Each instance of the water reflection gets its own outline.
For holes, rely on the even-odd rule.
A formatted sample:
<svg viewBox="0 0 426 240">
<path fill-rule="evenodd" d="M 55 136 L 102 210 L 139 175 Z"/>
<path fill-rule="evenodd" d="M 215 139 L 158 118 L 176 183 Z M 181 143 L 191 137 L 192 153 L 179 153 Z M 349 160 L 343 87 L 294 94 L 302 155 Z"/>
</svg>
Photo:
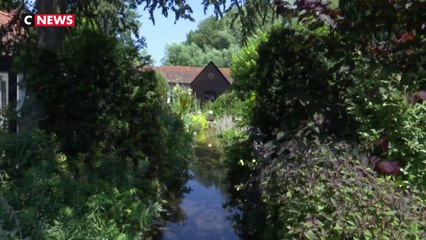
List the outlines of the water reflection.
<svg viewBox="0 0 426 240">
<path fill-rule="evenodd" d="M 239 239 L 235 233 L 230 220 L 229 221 L 230 212 L 222 207 L 227 200 L 226 170 L 223 163 L 223 156 L 219 145 L 217 139 L 210 135 L 206 141 L 199 142 L 196 151 L 196 158 L 190 166 L 190 170 L 193 178 L 187 182 L 187 186 L 192 190 L 182 198 L 171 202 L 170 201 L 168 222 L 162 230 L 161 236 L 156 239 L 182 239 L 186 240 L 195 239 L 210 239 L 214 240 L 223 239 Z"/>
</svg>

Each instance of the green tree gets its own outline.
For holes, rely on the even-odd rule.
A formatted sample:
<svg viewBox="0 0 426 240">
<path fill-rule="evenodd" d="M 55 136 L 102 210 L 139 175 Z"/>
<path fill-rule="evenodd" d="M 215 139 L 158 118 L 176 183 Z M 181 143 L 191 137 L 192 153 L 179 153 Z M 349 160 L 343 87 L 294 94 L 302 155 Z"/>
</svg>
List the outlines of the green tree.
<svg viewBox="0 0 426 240">
<path fill-rule="evenodd" d="M 166 53 L 162 63 L 165 65 L 178 65 L 205 66 L 208 62 L 212 61 L 220 67 L 230 67 L 233 55 L 240 51 L 241 47 L 246 44 L 249 37 L 256 35 L 255 32 L 264 31 L 277 22 L 277 18 L 273 11 L 273 8 L 269 7 L 262 10 L 262 15 L 257 14 L 250 17 L 245 15 L 251 13 L 253 5 L 249 4 L 243 6 L 231 4 L 228 10 L 218 20 L 216 16 L 211 16 L 200 23 L 197 30 L 191 31 L 187 34 L 187 39 L 183 43 L 170 45 L 166 46 Z"/>
<path fill-rule="evenodd" d="M 238 94 L 240 98 L 244 99 L 250 96 L 254 89 L 256 82 L 254 74 L 255 74 L 256 63 L 257 63 L 259 56 L 258 48 L 261 43 L 267 40 L 268 36 L 267 32 L 261 33 L 257 36 L 250 39 L 247 43 L 245 47 L 241 49 L 239 53 L 234 55 L 232 61 L 231 72 L 234 79 L 238 79 L 233 84 L 234 89 L 236 89 Z"/>
<path fill-rule="evenodd" d="M 10 9 L 14 9 L 20 6 L 21 2 L 22 1 L 16 0 L 10 0 L 8 1 L 0 1 L 0 9 L 4 9 L 8 10 Z"/>
<path fill-rule="evenodd" d="M 231 27 L 231 15 L 226 15 L 218 21 L 213 15 L 200 23 L 197 30 L 191 31 L 187 34 L 187 40 L 183 43 L 167 45 L 165 51 L 165 56 L 162 62 L 165 65 L 201 66 L 205 66 L 212 60 L 218 67 L 229 67 L 231 63 L 232 57 L 239 50 L 241 39 L 240 29 L 234 28 Z"/>
<path fill-rule="evenodd" d="M 187 44 L 181 44 L 173 43 L 169 45 L 166 45 L 165 49 L 166 57 L 162 60 L 164 65 L 171 65 L 194 66 L 201 66 L 204 64 L 201 59 L 201 56 L 204 54 L 202 49 L 195 44 L 185 45 Z"/>
<path fill-rule="evenodd" d="M 274 230 L 259 229 L 265 239 L 288 238 L 322 238 L 318 234 L 325 234 L 323 238 L 374 238 L 378 236 L 395 236 L 409 234 L 411 238 L 424 238 L 424 207 L 424 195 L 416 190 L 423 190 L 425 186 L 424 142 L 425 134 L 425 66 L 424 50 L 425 34 L 424 22 L 426 6 L 423 1 L 381 1 L 350 0 L 342 1 L 295 1 L 295 6 L 283 5 L 279 13 L 286 19 L 284 27 L 274 29 L 259 45 L 251 43 L 236 60 L 234 76 L 237 88 L 248 96 L 254 90 L 255 105 L 252 126 L 262 132 L 253 132 L 256 153 L 265 160 L 249 173 L 253 176 L 244 178 L 239 183 L 242 209 L 257 209 L 244 213 L 257 221 L 263 212 L 266 219 L 273 219 L 267 226 L 274 226 Z M 355 193 L 370 189 L 380 182 L 373 194 L 387 192 L 379 197 L 399 198 L 405 203 L 407 194 L 414 192 L 419 202 L 407 204 L 420 212 L 391 207 L 392 212 L 381 212 L 384 208 L 371 202 L 353 201 L 348 209 L 357 209 L 356 204 L 362 203 L 361 209 L 372 209 L 367 212 L 360 212 L 354 221 L 336 224 L 340 220 L 325 217 L 332 204 L 341 205 L 337 199 L 325 200 L 331 195 L 323 191 L 331 183 L 340 183 L 350 175 L 368 181 L 361 190 L 356 189 L 363 184 L 348 183 L 341 197 L 347 193 L 350 201 Z M 364 228 L 357 224 L 369 226 L 370 213 L 379 214 L 397 227 L 397 233 L 378 226 L 363 232 L 355 233 Z M 311 193 L 318 190 L 318 195 L 312 195 L 313 205 L 303 209 L 296 207 L 287 214 L 283 214 L 290 205 L 309 202 L 301 199 L 309 195 L 298 191 L 307 189 Z M 395 175 L 386 179 L 372 173 L 370 180 L 356 169 L 361 159 L 363 163 L 380 174 Z M 312 169 L 301 164 L 305 161 L 312 164 L 316 159 L 309 154 L 317 151 L 315 145 L 319 146 L 318 156 L 319 164 Z M 240 155 L 229 164 L 235 166 L 240 158 L 243 165 L 252 162 L 251 156 Z M 335 151 L 339 145 L 336 136 L 347 141 L 343 146 L 347 151 L 352 144 L 354 150 L 347 152 Z M 325 160 L 339 159 L 338 167 L 327 169 Z M 352 217 L 354 213 L 350 211 L 341 216 L 346 220 Z M 271 185 L 267 189 L 259 190 L 256 181 L 261 185 Z M 330 156 L 326 148 L 331 149 L 330 154 L 343 153 L 342 157 Z M 289 227 L 289 222 L 298 218 L 302 221 Z M 331 169 L 339 171 L 330 182 Z M 331 193 L 343 188 L 344 183 L 337 188 L 330 187 Z M 361 152 L 361 156 L 351 157 L 352 152 Z M 301 175 L 300 182 L 290 171 Z M 280 198 L 285 199 L 275 204 L 270 202 Z M 288 188 L 285 178 L 294 185 Z M 235 179 L 235 171 L 230 174 L 230 179 Z M 415 218 L 401 220 L 410 215 Z M 342 170 L 353 160 L 348 169 Z M 325 222 L 330 220 L 329 230 Z M 326 219 L 315 216 L 316 212 Z M 253 227 L 248 220 L 250 232 Z M 248 207 L 244 202 L 253 202 Z M 262 210 L 262 202 L 266 211 Z M 410 189 L 407 193 L 404 188 Z"/>
<path fill-rule="evenodd" d="M 235 27 L 231 27 L 231 16 L 225 15 L 222 19 L 218 20 L 213 16 L 211 16 L 200 23 L 197 30 L 191 31 L 187 34 L 187 39 L 185 43 L 190 44 L 195 43 L 198 47 L 203 48 L 206 46 L 219 50 L 229 48 L 231 44 L 236 44 L 241 39 L 240 34 L 240 30 Z"/>
<path fill-rule="evenodd" d="M 81 239 L 117 239 L 121 238 L 140 239 L 147 234 L 149 228 L 161 210 L 161 187 L 172 190 L 166 194 L 179 194 L 188 176 L 187 167 L 191 152 L 191 135 L 185 132 L 183 124 L 166 105 L 165 92 L 153 71 L 140 69 L 136 63 L 140 58 L 137 48 L 93 29 L 76 29 L 67 34 L 60 51 L 27 46 L 15 62 L 17 69 L 26 73 L 26 87 L 30 90 L 45 114 L 36 128 L 21 131 L 16 135 L 0 132 L 0 169 L 8 175 L 7 184 L 2 179 L 0 213 L 2 219 L 12 219 L 0 227 L 0 238 L 21 234 L 22 238 L 49 239 L 68 239 L 74 237 Z M 14 214 L 15 210 L 23 214 Z M 35 57 L 41 61 L 34 62 Z"/>
<path fill-rule="evenodd" d="M 232 45 L 228 48 L 219 50 L 212 48 L 204 49 L 200 47 L 194 43 L 188 44 L 183 43 L 177 44 L 175 43 L 170 45 L 166 45 L 166 57 L 162 60 L 164 65 L 185 66 L 196 66 L 203 67 L 207 65 L 211 60 L 219 67 L 226 67 L 230 66 L 233 54 L 239 51 L 239 46 L 235 45 Z"/>
</svg>

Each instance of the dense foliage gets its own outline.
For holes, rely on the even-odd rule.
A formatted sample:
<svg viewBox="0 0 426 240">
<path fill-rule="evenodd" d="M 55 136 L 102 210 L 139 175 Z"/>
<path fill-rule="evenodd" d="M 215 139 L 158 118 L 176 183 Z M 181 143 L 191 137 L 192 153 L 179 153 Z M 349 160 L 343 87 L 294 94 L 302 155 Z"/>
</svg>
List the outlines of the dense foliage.
<svg viewBox="0 0 426 240">
<path fill-rule="evenodd" d="M 283 5 L 281 11 L 285 17 L 284 26 L 272 28 L 267 34 L 249 43 L 234 60 L 232 68 L 237 95 L 244 98 L 254 97 L 253 118 L 244 119 L 250 126 L 248 135 L 236 132 L 223 135 L 230 139 L 228 162 L 231 169 L 229 178 L 235 186 L 234 197 L 230 203 L 240 207 L 243 213 L 234 217 L 235 221 L 249 238 L 276 239 L 292 239 L 309 238 L 316 239 L 423 238 L 425 203 L 422 191 L 425 187 L 424 172 L 425 92 L 424 24 L 420 19 L 424 18 L 424 3 L 420 1 L 410 1 L 402 6 L 399 1 L 333 1 L 329 4 L 322 1 L 296 1 L 294 5 Z M 341 140 L 352 150 L 342 149 Z"/>
<path fill-rule="evenodd" d="M 422 74 L 420 71 L 409 80 L 406 74 L 396 71 L 390 71 L 383 67 L 364 60 L 357 61 L 358 70 L 354 74 L 353 80 L 355 84 L 348 96 L 348 112 L 355 117 L 359 124 L 358 132 L 363 140 L 367 143 L 373 143 L 374 146 L 373 153 L 382 159 L 397 161 L 404 169 L 408 175 L 406 180 L 420 188 L 426 187 L 426 177 L 424 173 L 426 166 L 424 160 L 426 158 L 425 151 L 425 136 L 426 126 L 425 117 L 426 111 L 424 101 L 423 91 L 418 91 L 418 87 L 415 78 L 422 79 Z M 369 81 L 362 81 L 363 77 L 368 77 Z"/>
<path fill-rule="evenodd" d="M 241 50 L 241 47 L 247 43 L 247 39 L 254 34 L 252 28 L 260 32 L 272 25 L 279 22 L 271 9 L 267 9 L 265 13 L 267 15 L 261 24 L 257 16 L 253 16 L 251 19 L 242 17 L 242 14 L 255 10 L 250 4 L 237 9 L 230 8 L 219 20 L 211 16 L 200 23 L 197 30 L 188 32 L 186 40 L 183 43 L 166 45 L 165 56 L 162 62 L 165 65 L 201 66 L 206 66 L 211 60 L 219 67 L 230 67 L 233 60 L 233 56 Z M 247 26 L 247 21 L 252 23 L 254 26 Z"/>
<path fill-rule="evenodd" d="M 130 239 L 146 237 L 155 218 L 159 217 L 165 194 L 182 194 L 184 184 L 188 178 L 188 161 L 192 156 L 192 136 L 186 132 L 182 121 L 166 104 L 167 96 L 162 89 L 161 81 L 154 72 L 142 69 L 135 64 L 141 59 L 136 48 L 95 30 L 78 30 L 68 34 L 61 52 L 27 47 L 16 60 L 15 67 L 26 74 L 25 86 L 37 101 L 37 113 L 30 121 L 20 121 L 20 132 L 17 136 L 1 132 L 0 147 L 0 164 L 2 172 L 1 207 L 2 219 L 9 219 L 1 225 L 2 235 L 15 239 L 31 237 L 38 239 L 69 239 L 73 237 L 81 239 L 103 238 L 108 239 Z M 22 109 L 23 114 L 34 114 L 34 106 L 27 102 Z"/>
<path fill-rule="evenodd" d="M 233 87 L 236 91 L 237 95 L 241 98 L 245 98 L 249 97 L 252 93 L 257 82 L 254 75 L 257 61 L 259 57 L 258 48 L 260 43 L 266 41 L 268 36 L 267 32 L 261 32 L 255 37 L 250 39 L 245 47 L 237 54 L 233 56 L 231 70 L 233 78 L 238 80 L 233 83 Z"/>
<path fill-rule="evenodd" d="M 274 19 L 275 13 L 283 17 L 283 23 L 251 41 L 234 60 L 232 68 L 236 92 L 225 95 L 209 105 L 219 116 L 234 115 L 240 125 L 222 131 L 222 137 L 226 143 L 232 198 L 228 204 L 239 207 L 234 219 L 242 236 L 249 239 L 301 239 L 365 239 L 382 238 L 421 239 L 425 238 L 425 151 L 425 35 L 425 0 L 393 1 L 384 0 L 298 1 L 233 1 L 229 7 L 236 9 L 237 15 L 216 22 L 211 18 L 200 25 L 200 29 L 189 34 L 187 42 L 169 47 L 168 60 L 177 65 L 204 65 L 203 61 L 215 59 L 217 65 L 228 66 L 234 43 L 244 39 L 258 28 L 257 23 Z M 131 239 L 145 237 L 147 229 L 161 210 L 161 202 L 165 189 L 180 189 L 187 176 L 187 160 L 190 156 L 191 142 L 190 133 L 207 127 L 206 114 L 201 112 L 187 89 L 173 89 L 171 96 L 171 110 L 166 105 L 168 88 L 153 72 L 141 70 L 135 66 L 146 61 L 137 53 L 144 41 L 133 42 L 131 35 L 138 37 L 135 9 L 143 3 L 151 14 L 159 7 L 166 16 L 169 10 L 176 13 L 176 18 L 189 18 L 190 8 L 185 1 L 61 1 L 51 1 L 62 11 L 74 11 L 84 17 L 77 31 L 70 31 L 64 42 L 57 40 L 55 51 L 27 47 L 18 63 L 18 70 L 25 72 L 27 88 L 39 104 L 26 106 L 21 113 L 36 124 L 21 122 L 21 133 L 17 135 L 0 132 L 0 219 L 0 237 L 18 239 L 30 237 L 44 239 L 94 239 Z M 218 15 L 223 13 L 224 0 L 202 2 L 206 6 L 213 4 Z M 235 16 L 242 28 L 235 32 L 227 27 Z M 39 107 L 39 115 L 32 117 L 34 106 Z M 35 1 L 42 6 L 46 1 Z"/>
<path fill-rule="evenodd" d="M 208 110 L 213 112 L 216 118 L 219 118 L 225 116 L 225 115 L 240 116 L 245 114 L 247 109 L 247 105 L 243 102 L 246 102 L 242 100 L 236 96 L 236 92 L 232 90 L 228 90 L 228 91 L 220 96 L 213 102 L 209 102 L 204 105 L 204 109 Z"/>
<path fill-rule="evenodd" d="M 305 151 L 301 148 L 291 154 L 275 160 L 261 171 L 259 176 L 260 182 L 261 200 L 266 206 L 267 219 L 261 239 L 408 239 L 421 239 L 426 237 L 426 203 L 423 197 L 418 193 L 396 189 L 391 181 L 377 177 L 376 173 L 358 160 L 362 158 L 356 150 L 350 148 L 348 144 L 335 143 L 330 147 L 324 146 L 305 146 L 310 151 Z"/>
<path fill-rule="evenodd" d="M 237 45 L 233 45 L 228 48 L 219 50 L 211 47 L 210 46 L 200 47 L 193 43 L 189 44 L 181 44 L 174 43 L 166 46 L 165 55 L 166 55 L 162 62 L 163 65 L 181 66 L 196 66 L 203 67 L 207 65 L 211 61 L 215 63 L 219 67 L 229 67 L 231 63 L 232 55 L 238 52 L 239 48 Z"/>
<path fill-rule="evenodd" d="M 2 132 L 0 134 L 1 155 L 0 160 L 1 171 L 0 214 L 2 221 L 0 237 L 4 239 L 25 239 L 29 237 L 36 239 L 68 239 L 72 238 L 85 239 L 91 238 L 120 239 L 145 235 L 154 217 L 158 215 L 161 208 L 158 192 L 158 182 L 153 182 L 140 177 L 141 173 L 147 171 L 148 159 L 140 159 L 138 167 L 134 167 L 133 162 L 118 157 L 112 154 L 103 154 L 89 159 L 79 158 L 71 158 L 59 151 L 59 147 L 52 136 L 38 130 L 34 130 L 16 136 Z"/>
<path fill-rule="evenodd" d="M 328 134 L 336 133 L 345 134 L 345 128 L 352 130 L 347 116 L 343 97 L 339 94 L 350 86 L 343 80 L 340 73 L 341 66 L 340 59 L 332 59 L 334 55 L 339 54 L 338 46 L 333 40 L 313 34 L 296 32 L 291 30 L 272 31 L 267 41 L 258 46 L 259 58 L 256 64 L 252 83 L 256 98 L 256 105 L 254 111 L 253 125 L 258 127 L 265 135 L 277 128 L 290 132 L 308 126 L 315 125 L 318 129 L 314 128 L 310 131 L 324 131 Z"/>
<path fill-rule="evenodd" d="M 136 49 L 122 45 L 116 40 L 99 33 L 87 30 L 69 35 L 60 54 L 47 50 L 27 51 L 22 58 L 21 66 L 27 77 L 24 86 L 32 92 L 40 105 L 42 115 L 39 126 L 51 133 L 55 133 L 61 143 L 64 152 L 75 156 L 80 153 L 113 151 L 122 152 L 123 157 L 136 158 L 141 157 L 127 151 L 137 145 L 145 155 L 156 159 L 153 169 L 161 165 L 162 156 L 155 149 L 154 145 L 161 145 L 162 134 L 158 108 L 162 109 L 160 96 L 157 90 L 158 83 L 153 72 L 138 72 L 136 66 L 128 65 L 134 63 L 138 56 Z M 26 60 L 36 59 L 35 63 L 29 64 Z M 150 144 L 142 142 L 146 138 L 150 138 Z M 126 141 L 118 140 L 122 138 L 128 139 Z M 152 126 L 147 129 L 141 126 Z M 49 67 L 52 71 L 44 71 Z"/>
<path fill-rule="evenodd" d="M 241 29 L 231 26 L 232 15 L 225 15 L 223 19 L 217 20 L 212 16 L 202 21 L 199 25 L 197 30 L 188 32 L 186 41 L 178 44 L 176 43 L 166 46 L 164 59 L 162 61 L 163 65 L 192 66 L 206 66 L 211 60 L 219 67 L 229 67 L 231 63 L 232 57 L 240 48 L 241 42 Z"/>
</svg>

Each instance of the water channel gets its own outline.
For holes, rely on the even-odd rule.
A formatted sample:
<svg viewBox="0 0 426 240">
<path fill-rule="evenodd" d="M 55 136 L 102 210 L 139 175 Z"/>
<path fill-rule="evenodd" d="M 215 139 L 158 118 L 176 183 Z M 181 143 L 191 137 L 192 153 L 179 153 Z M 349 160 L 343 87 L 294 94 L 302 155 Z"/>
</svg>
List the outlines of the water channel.
<svg viewBox="0 0 426 240">
<path fill-rule="evenodd" d="M 235 232 L 230 219 L 231 211 L 223 207 L 228 197 L 226 181 L 226 169 L 223 163 L 223 156 L 219 142 L 215 135 L 209 131 L 207 137 L 202 141 L 197 142 L 194 161 L 190 164 L 190 171 L 192 178 L 185 184 L 189 189 L 189 193 L 185 194 L 182 199 L 178 199 L 173 202 L 169 203 L 169 213 L 168 222 L 162 227 L 161 236 L 156 239 L 171 240 L 190 240 L 194 239 L 217 240 L 225 239 L 227 240 L 240 239 Z"/>
</svg>

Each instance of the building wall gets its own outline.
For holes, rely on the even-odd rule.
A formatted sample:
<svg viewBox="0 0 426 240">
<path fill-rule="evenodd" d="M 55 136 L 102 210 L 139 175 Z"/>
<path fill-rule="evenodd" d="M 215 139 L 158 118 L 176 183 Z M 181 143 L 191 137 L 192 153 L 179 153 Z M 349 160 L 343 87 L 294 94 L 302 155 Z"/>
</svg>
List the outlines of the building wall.
<svg viewBox="0 0 426 240">
<path fill-rule="evenodd" d="M 11 71 L 12 59 L 11 57 L 0 57 L 0 112 L 6 108 L 10 104 L 16 104 L 17 109 L 20 109 L 25 99 L 25 90 L 17 84 L 23 80 L 23 74 L 17 74 Z M 9 121 L 8 123 L 10 132 L 17 132 L 17 125 L 15 121 Z M 0 121 L 4 121 L 4 119 L 0 119 Z"/>
<path fill-rule="evenodd" d="M 206 102 L 208 100 L 211 93 L 215 93 L 215 98 L 219 97 L 222 94 L 229 88 L 230 84 L 213 64 L 210 63 L 197 77 L 191 84 L 191 87 L 199 100 L 202 102 Z"/>
</svg>

